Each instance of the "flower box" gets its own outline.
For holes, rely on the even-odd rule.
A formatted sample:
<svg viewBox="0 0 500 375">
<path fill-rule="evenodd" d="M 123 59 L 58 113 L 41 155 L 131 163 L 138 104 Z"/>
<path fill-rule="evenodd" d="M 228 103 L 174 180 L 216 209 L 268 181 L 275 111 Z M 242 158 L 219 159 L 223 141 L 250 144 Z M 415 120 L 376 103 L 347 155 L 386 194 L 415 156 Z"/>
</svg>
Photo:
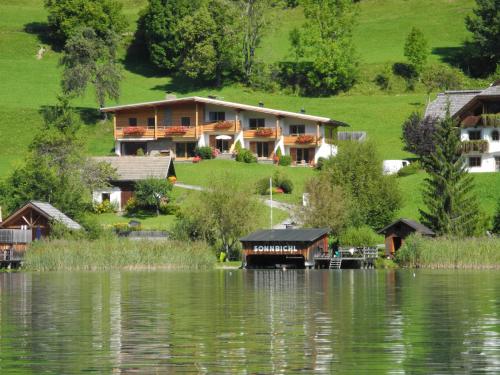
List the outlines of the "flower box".
<svg viewBox="0 0 500 375">
<path fill-rule="evenodd" d="M 468 153 L 475 152 L 484 153 L 488 152 L 489 146 L 489 145 L 488 141 L 484 140 L 473 140 L 471 141 L 463 141 L 462 144 L 462 152 L 464 153 Z"/>
<path fill-rule="evenodd" d="M 496 113 L 498 114 L 485 114 L 481 115 L 482 121 L 483 126 L 492 127 L 500 127 L 500 114 Z"/>
<path fill-rule="evenodd" d="M 255 130 L 255 136 L 260 137 L 269 137 L 273 135 L 273 129 L 271 128 L 259 128 Z"/>
<path fill-rule="evenodd" d="M 123 134 L 126 136 L 141 136 L 145 135 L 146 131 L 146 128 L 142 127 L 137 127 L 133 126 L 135 127 L 129 127 L 123 128 Z"/>
<path fill-rule="evenodd" d="M 165 130 L 165 134 L 166 136 L 179 135 L 183 135 L 187 133 L 188 129 L 187 127 L 181 126 L 172 126 L 174 127 L 170 127 Z"/>
<path fill-rule="evenodd" d="M 299 135 L 296 140 L 295 143 L 300 144 L 308 144 L 313 142 L 314 140 L 314 136 L 310 135 Z"/>
<path fill-rule="evenodd" d="M 229 129 L 234 126 L 234 123 L 230 121 L 219 121 L 214 125 L 214 129 L 219 130 L 225 130 Z"/>
</svg>

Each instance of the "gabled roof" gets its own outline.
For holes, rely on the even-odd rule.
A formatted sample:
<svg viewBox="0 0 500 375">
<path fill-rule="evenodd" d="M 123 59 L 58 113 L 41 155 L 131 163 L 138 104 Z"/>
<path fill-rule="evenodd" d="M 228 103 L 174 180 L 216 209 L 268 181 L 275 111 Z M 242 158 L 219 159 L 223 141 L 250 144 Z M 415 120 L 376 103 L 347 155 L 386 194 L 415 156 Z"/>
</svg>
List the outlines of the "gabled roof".
<svg viewBox="0 0 500 375">
<path fill-rule="evenodd" d="M 328 228 L 306 228 L 302 229 L 286 229 L 264 230 L 257 231 L 239 239 L 242 242 L 273 242 L 271 241 L 279 242 L 283 241 L 294 242 L 312 242 L 329 233 Z"/>
<path fill-rule="evenodd" d="M 426 107 L 425 115 L 433 118 L 440 119 L 444 118 L 449 106 L 450 114 L 453 117 L 461 113 L 465 109 L 471 106 L 481 98 L 489 98 L 500 97 L 500 81 L 496 81 L 487 88 L 483 90 L 470 90 L 448 91 L 438 94 L 437 98 Z"/>
<path fill-rule="evenodd" d="M 165 179 L 169 176 L 169 172 L 175 175 L 173 164 L 171 157 L 165 156 L 160 156 L 156 157 L 150 156 L 116 156 L 114 157 L 96 157 L 92 158 L 97 162 L 106 162 L 116 169 L 118 178 L 113 181 L 137 181 L 152 177 Z"/>
<path fill-rule="evenodd" d="M 409 219 L 401 218 L 396 221 L 378 231 L 379 234 L 384 234 L 388 231 L 387 230 L 394 226 L 399 224 L 402 223 L 412 228 L 417 232 L 424 235 L 433 236 L 436 234 L 430 229 L 424 225 L 415 221 Z"/>
<path fill-rule="evenodd" d="M 83 228 L 76 222 L 67 216 L 49 203 L 37 201 L 30 201 L 14 212 L 0 224 L 3 226 L 5 226 L 21 212 L 27 208 L 31 208 L 35 210 L 40 214 L 46 217 L 47 219 L 57 221 L 64 225 L 68 228 L 78 230 Z"/>
<path fill-rule="evenodd" d="M 219 106 L 232 108 L 236 110 L 244 110 L 258 112 L 283 117 L 288 117 L 306 120 L 313 121 L 325 124 L 332 124 L 340 126 L 350 126 L 343 122 L 324 117 L 279 110 L 269 108 L 238 103 L 208 98 L 194 96 L 184 98 L 168 99 L 157 101 L 139 103 L 124 105 L 101 108 L 101 112 L 111 112 L 113 113 L 118 111 L 143 107 L 152 107 L 169 104 L 198 103 L 210 104 Z"/>
</svg>

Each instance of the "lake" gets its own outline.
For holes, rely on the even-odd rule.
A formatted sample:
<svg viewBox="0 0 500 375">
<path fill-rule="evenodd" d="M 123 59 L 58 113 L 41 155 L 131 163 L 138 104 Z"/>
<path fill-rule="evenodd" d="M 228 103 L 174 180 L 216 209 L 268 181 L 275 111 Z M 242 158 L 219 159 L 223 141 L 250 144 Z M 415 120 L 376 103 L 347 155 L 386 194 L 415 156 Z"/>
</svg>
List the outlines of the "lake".
<svg viewBox="0 0 500 375">
<path fill-rule="evenodd" d="M 217 270 L 205 272 L 139 271 L 132 272 L 0 273 L 0 373 L 127 373 L 267 373 L 410 374 L 449 373 L 500 373 L 500 273 L 496 271 L 443 271 L 327 270 L 267 271 Z"/>
</svg>

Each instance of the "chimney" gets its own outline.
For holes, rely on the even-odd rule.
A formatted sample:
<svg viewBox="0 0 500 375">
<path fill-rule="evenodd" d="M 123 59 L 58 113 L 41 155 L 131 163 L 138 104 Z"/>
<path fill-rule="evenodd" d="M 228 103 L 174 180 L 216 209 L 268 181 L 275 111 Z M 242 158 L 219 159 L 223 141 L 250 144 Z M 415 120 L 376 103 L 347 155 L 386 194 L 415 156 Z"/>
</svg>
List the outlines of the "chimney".
<svg viewBox="0 0 500 375">
<path fill-rule="evenodd" d="M 264 104 L 261 100 L 258 104 L 259 107 L 263 108 L 264 106 Z"/>
<path fill-rule="evenodd" d="M 306 112 L 307 111 L 303 108 L 301 108 L 300 111 L 300 113 L 305 114 Z"/>
<path fill-rule="evenodd" d="M 173 100 L 177 98 L 176 94 L 175 94 L 171 92 L 167 92 L 165 98 L 167 100 Z"/>
</svg>

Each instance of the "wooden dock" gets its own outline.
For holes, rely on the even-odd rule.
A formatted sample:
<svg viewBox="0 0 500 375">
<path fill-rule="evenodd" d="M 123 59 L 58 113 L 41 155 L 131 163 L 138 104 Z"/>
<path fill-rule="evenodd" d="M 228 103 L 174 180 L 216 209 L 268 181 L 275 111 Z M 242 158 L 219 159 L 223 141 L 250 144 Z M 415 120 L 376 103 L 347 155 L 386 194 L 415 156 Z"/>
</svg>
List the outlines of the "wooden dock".
<svg viewBox="0 0 500 375">
<path fill-rule="evenodd" d="M 377 259 L 378 253 L 377 248 L 371 247 L 358 247 L 354 248 L 340 248 L 336 251 L 331 253 L 324 253 L 314 256 L 315 268 L 322 269 L 334 269 L 349 268 L 359 268 L 363 269 L 368 268 L 373 268 L 376 257 Z"/>
<path fill-rule="evenodd" d="M 32 243 L 32 231 L 25 229 L 0 229 L 0 268 L 16 268 L 21 267 L 25 251 L 29 243 Z"/>
</svg>

